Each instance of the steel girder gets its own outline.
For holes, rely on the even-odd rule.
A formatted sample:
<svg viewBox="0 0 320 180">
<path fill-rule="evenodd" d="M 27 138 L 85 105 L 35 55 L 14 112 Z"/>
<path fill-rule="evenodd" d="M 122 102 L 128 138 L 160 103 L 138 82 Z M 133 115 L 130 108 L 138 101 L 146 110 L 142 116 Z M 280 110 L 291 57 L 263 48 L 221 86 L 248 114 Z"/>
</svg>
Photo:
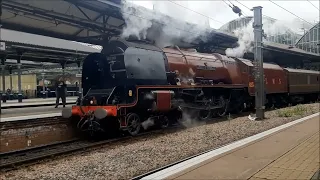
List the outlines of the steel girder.
<svg viewBox="0 0 320 180">
<path fill-rule="evenodd" d="M 41 19 L 45 20 L 49 22 L 55 22 L 56 25 L 63 24 L 69 25 L 80 29 L 75 34 L 69 34 L 54 32 L 48 30 L 25 26 L 18 24 L 3 21 L 2 23 L 3 27 L 10 29 L 19 31 L 23 28 L 24 31 L 30 33 L 65 39 L 67 40 L 80 41 L 87 43 L 94 44 L 102 44 L 100 41 L 104 38 L 110 36 L 116 36 L 120 34 L 122 30 L 123 22 L 119 27 L 111 25 L 107 23 L 107 19 L 111 16 L 117 18 L 122 19 L 121 13 L 110 9 L 102 11 L 98 11 L 98 9 L 93 6 L 88 5 L 82 1 L 65 0 L 65 1 L 73 4 L 86 18 L 76 17 L 60 13 L 53 11 L 49 11 L 23 3 L 19 3 L 19 1 L 7 0 L 2 1 L 2 8 L 7 11 L 17 16 L 28 16 L 37 17 Z M 76 36 L 80 33 L 85 30 L 89 30 L 96 33 L 100 34 L 99 36 L 87 37 L 84 38 Z M 82 8 L 91 10 L 99 14 L 95 18 L 91 18 L 84 12 Z M 103 23 L 97 21 L 100 19 Z"/>
</svg>

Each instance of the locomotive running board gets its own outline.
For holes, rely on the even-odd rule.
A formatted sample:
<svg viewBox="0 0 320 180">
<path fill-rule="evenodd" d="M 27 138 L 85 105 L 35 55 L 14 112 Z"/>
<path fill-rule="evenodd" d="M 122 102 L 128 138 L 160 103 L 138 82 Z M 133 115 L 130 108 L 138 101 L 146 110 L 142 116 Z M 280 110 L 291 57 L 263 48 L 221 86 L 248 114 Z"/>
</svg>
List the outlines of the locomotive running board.
<svg viewBox="0 0 320 180">
<path fill-rule="evenodd" d="M 204 106 L 200 106 L 196 104 L 188 103 L 183 102 L 183 100 L 176 100 L 171 103 L 173 107 L 185 108 L 189 109 L 204 110 L 212 110 L 222 108 L 224 107 L 224 105 L 210 106 L 212 107 Z M 225 103 L 228 103 L 228 99 L 227 102 Z"/>
<path fill-rule="evenodd" d="M 218 106 L 206 108 L 191 106 L 181 105 L 177 106 L 182 109 L 182 108 L 189 109 L 204 110 L 212 110 L 216 109 L 223 108 L 223 106 Z"/>
</svg>

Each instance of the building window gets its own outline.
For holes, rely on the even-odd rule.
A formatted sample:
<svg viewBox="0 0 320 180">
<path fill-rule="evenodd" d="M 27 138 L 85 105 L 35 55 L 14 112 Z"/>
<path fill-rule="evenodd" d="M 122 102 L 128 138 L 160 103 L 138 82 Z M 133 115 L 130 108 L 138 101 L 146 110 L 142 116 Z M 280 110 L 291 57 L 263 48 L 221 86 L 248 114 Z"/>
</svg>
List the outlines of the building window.
<svg viewBox="0 0 320 180">
<path fill-rule="evenodd" d="M 313 34 L 314 30 L 313 28 L 312 31 L 311 29 L 309 33 L 310 37 L 310 41 L 314 41 L 315 38 L 313 37 L 314 33 Z"/>
<path fill-rule="evenodd" d="M 315 37 L 314 41 L 317 41 L 318 37 L 318 29 L 315 29 L 314 32 L 314 37 Z"/>
</svg>

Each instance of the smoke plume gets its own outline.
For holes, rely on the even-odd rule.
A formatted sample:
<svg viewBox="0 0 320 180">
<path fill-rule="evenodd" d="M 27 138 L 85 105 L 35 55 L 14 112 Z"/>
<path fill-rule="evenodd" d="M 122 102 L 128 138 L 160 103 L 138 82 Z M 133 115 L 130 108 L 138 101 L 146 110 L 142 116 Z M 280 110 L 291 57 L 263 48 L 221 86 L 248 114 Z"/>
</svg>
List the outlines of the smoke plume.
<svg viewBox="0 0 320 180">
<path fill-rule="evenodd" d="M 145 39 L 154 41 L 159 47 L 163 47 L 192 42 L 199 38 L 202 41 L 206 41 L 207 33 L 211 32 L 208 19 L 198 15 L 193 12 L 168 1 L 153 1 L 154 10 L 149 10 L 143 7 L 137 6 L 129 2 L 124 3 L 122 7 L 122 13 L 127 26 L 123 29 L 122 38 L 134 37 L 140 40 Z M 214 17 L 213 13 L 218 13 L 225 9 L 217 5 L 217 2 L 207 1 L 202 1 L 198 9 L 193 7 L 195 11 L 211 15 L 210 17 Z M 181 2 L 173 1 L 184 6 L 188 6 L 188 1 L 183 1 Z M 190 23 L 194 23 L 198 25 L 187 24 L 186 22 Z"/>
<path fill-rule="evenodd" d="M 226 12 L 230 12 L 230 7 L 226 6 L 223 1 L 201 1 L 201 3 L 186 1 L 152 1 L 153 7 L 154 7 L 152 11 L 141 6 L 138 6 L 130 2 L 124 2 L 121 11 L 126 23 L 124 30 L 123 28 L 122 38 L 126 38 L 133 37 L 142 40 L 146 39 L 154 42 L 158 46 L 162 48 L 168 46 L 178 45 L 183 46 L 187 43 L 199 43 L 199 41 L 207 42 L 209 33 L 213 30 L 210 26 L 209 19 L 194 12 L 197 12 L 203 14 L 213 19 L 218 16 Z M 276 36 L 280 34 L 289 33 L 293 35 L 297 33 L 301 34 L 301 27 L 310 28 L 307 24 L 295 19 L 292 21 L 282 21 L 280 20 L 274 21 L 267 18 L 263 17 L 263 29 L 268 38 L 263 41 L 268 41 L 272 36 Z M 228 48 L 225 52 L 227 56 L 242 57 L 247 52 L 252 52 L 253 44 L 253 33 L 252 20 L 245 27 L 234 30 L 234 34 L 238 37 L 238 46 L 234 48 Z M 281 37 L 282 41 L 288 41 L 289 37 L 293 43 L 299 39 L 296 37 L 289 36 L 287 37 Z"/>
<path fill-rule="evenodd" d="M 248 52 L 252 52 L 252 47 L 253 49 L 252 43 L 254 39 L 252 24 L 253 21 L 250 21 L 247 26 L 244 27 L 239 29 L 234 30 L 234 32 L 233 32 L 236 37 L 238 37 L 238 46 L 235 48 L 227 48 L 225 52 L 227 56 L 238 57 L 243 57 L 244 54 Z"/>
<path fill-rule="evenodd" d="M 301 27 L 311 28 L 311 26 L 302 22 L 298 19 L 295 19 L 291 21 L 287 21 L 281 20 L 272 21 L 266 18 L 262 19 L 263 26 L 263 30 L 266 37 L 263 38 L 263 41 L 271 41 L 271 37 L 279 38 L 284 42 L 292 41 L 292 44 L 295 44 L 298 39 L 300 38 L 301 34 Z M 253 18 L 246 26 L 235 30 L 233 32 L 236 37 L 238 37 L 238 46 L 234 48 L 228 48 L 225 52 L 227 56 L 239 57 L 243 57 L 244 54 L 248 52 L 252 52 L 253 46 L 254 37 L 253 26 Z M 286 34 L 291 34 L 287 36 L 278 37 L 280 36 L 278 35 L 283 35 Z"/>
</svg>

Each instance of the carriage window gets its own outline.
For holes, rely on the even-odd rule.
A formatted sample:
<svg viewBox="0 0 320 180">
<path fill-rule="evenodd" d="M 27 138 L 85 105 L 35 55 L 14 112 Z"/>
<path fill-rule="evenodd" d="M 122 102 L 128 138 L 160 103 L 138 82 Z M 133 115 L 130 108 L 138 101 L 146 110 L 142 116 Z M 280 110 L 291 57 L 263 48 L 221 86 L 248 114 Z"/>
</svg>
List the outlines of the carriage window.
<svg viewBox="0 0 320 180">
<path fill-rule="evenodd" d="M 307 84 L 310 84 L 310 75 L 308 75 L 307 78 Z"/>
</svg>

